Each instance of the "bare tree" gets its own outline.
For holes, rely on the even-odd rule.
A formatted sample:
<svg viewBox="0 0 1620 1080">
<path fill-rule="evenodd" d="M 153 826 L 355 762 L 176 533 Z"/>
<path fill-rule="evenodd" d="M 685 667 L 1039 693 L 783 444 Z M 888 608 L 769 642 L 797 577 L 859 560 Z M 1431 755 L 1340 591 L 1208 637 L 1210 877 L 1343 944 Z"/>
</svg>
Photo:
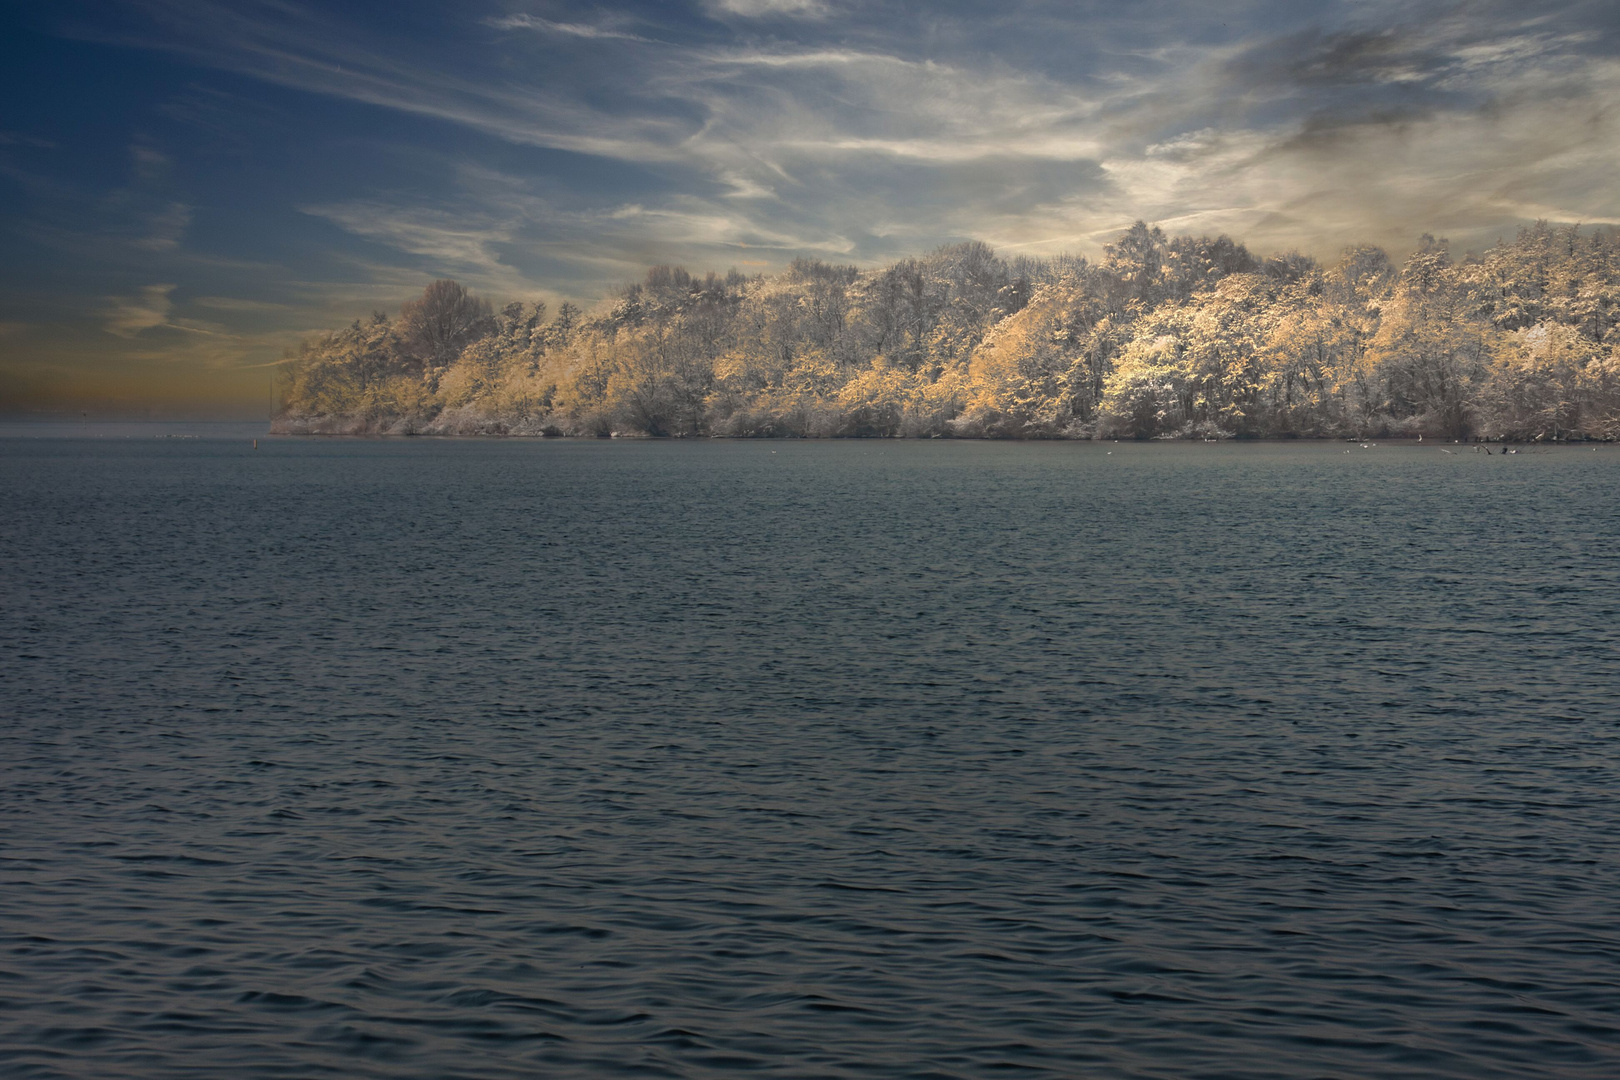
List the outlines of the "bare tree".
<svg viewBox="0 0 1620 1080">
<path fill-rule="evenodd" d="M 467 344 L 495 330 L 490 304 L 451 279 L 440 279 L 427 286 L 419 299 L 401 305 L 399 322 L 401 334 L 406 343 L 422 360 L 430 373 L 436 374 L 453 362 Z"/>
</svg>

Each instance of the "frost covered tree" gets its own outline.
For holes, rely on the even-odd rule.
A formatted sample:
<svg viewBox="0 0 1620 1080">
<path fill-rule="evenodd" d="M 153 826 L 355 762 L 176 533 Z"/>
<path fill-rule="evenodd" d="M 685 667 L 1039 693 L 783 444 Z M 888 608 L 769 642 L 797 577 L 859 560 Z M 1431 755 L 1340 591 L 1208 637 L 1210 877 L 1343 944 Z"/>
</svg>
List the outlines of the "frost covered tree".
<svg viewBox="0 0 1620 1080">
<path fill-rule="evenodd" d="M 661 265 L 591 308 L 512 302 L 495 315 L 490 305 L 451 280 L 433 282 L 392 321 L 382 316 L 307 341 L 289 360 L 287 417 L 344 419 L 349 429 L 710 435 L 1225 438 L 1415 435 L 1560 439 L 1620 437 L 1620 242 L 1615 231 L 1534 225 L 1482 254 L 1456 258 L 1444 241 L 1425 236 L 1398 267 L 1377 247 L 1353 246 L 1328 266 L 1295 252 L 1259 258 L 1230 237 L 1170 236 L 1139 221 L 1106 246 L 1100 263 L 1074 257 L 1005 259 L 985 244 L 967 241 L 871 270 L 797 258 L 779 275 L 700 274 Z"/>
</svg>

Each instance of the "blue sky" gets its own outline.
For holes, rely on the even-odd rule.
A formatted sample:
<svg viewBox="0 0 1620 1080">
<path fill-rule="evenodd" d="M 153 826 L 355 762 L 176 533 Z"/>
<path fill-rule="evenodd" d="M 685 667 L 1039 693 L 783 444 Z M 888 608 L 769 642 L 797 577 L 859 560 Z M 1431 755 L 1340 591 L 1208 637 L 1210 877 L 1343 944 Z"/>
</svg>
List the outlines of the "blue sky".
<svg viewBox="0 0 1620 1080">
<path fill-rule="evenodd" d="M 452 276 L 492 298 L 592 301 L 656 263 L 769 272 L 799 255 L 872 266 L 963 238 L 985 239 L 1006 254 L 1094 253 L 1138 217 L 1175 232 L 1228 233 L 1261 251 L 1300 249 L 1327 259 L 1350 242 L 1378 242 L 1400 255 L 1425 231 L 1477 249 L 1537 218 L 1612 224 L 1620 209 L 1620 7 L 1610 3 L 1077 3 L 845 3 L 838 0 L 733 0 L 597 5 L 533 2 L 302 3 L 297 0 L 62 0 L 0 12 L 0 282 L 0 408 L 262 412 L 270 365 L 301 337 L 406 299 L 435 277 Z"/>
</svg>

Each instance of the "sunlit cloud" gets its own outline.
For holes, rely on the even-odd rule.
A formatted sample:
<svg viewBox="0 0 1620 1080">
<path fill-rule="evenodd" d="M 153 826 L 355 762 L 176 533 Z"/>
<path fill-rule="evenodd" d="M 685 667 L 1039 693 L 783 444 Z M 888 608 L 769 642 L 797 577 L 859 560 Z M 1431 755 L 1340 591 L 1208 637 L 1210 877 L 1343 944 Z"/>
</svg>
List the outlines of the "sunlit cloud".
<svg viewBox="0 0 1620 1080">
<path fill-rule="evenodd" d="M 384 243 L 403 251 L 428 257 L 441 265 L 454 268 L 488 270 L 499 264 L 494 246 L 511 241 L 511 228 L 480 213 L 472 217 L 430 207 L 403 207 L 374 202 L 354 202 L 345 204 L 305 207 L 305 212 L 328 220 L 357 235 Z"/>
<path fill-rule="evenodd" d="M 230 312 L 253 312 L 278 313 L 290 310 L 290 305 L 243 298 L 216 296 L 201 296 L 191 299 L 191 305 Z"/>
<path fill-rule="evenodd" d="M 711 0 L 709 5 L 714 11 L 751 18 L 758 18 L 772 16 L 784 16 L 806 18 L 822 18 L 830 14 L 830 6 L 820 0 Z"/>
<path fill-rule="evenodd" d="M 814 41 L 768 48 L 661 45 L 612 23 L 512 14 L 490 19 L 490 26 L 635 48 L 636 70 L 649 95 L 618 98 L 612 109 L 558 86 L 481 80 L 374 48 L 361 52 L 305 11 L 274 24 L 208 6 L 210 22 L 235 32 L 208 45 L 280 82 L 432 116 L 519 142 L 623 161 L 679 163 L 712 180 L 718 193 L 680 192 L 685 209 L 640 216 L 658 246 L 708 245 L 747 235 L 829 250 L 829 236 L 902 231 L 940 237 L 993 233 L 1016 245 L 1044 235 L 1086 238 L 1141 218 L 1262 228 L 1262 241 L 1309 248 L 1337 246 L 1355 224 L 1385 239 L 1425 228 L 1438 205 L 1457 220 L 1457 201 L 1437 197 L 1447 171 L 1491 178 L 1466 204 L 1495 220 L 1530 203 L 1505 194 L 1590 137 L 1575 137 L 1547 97 L 1569 80 L 1591 82 L 1602 60 L 1576 53 L 1592 36 L 1444 18 L 1385 30 L 1316 28 L 1202 49 L 1174 43 L 1144 54 L 1161 72 L 1106 71 L 1074 83 L 965 54 L 944 58 Z M 1081 182 L 1073 192 L 1038 190 L 1022 213 L 995 212 L 976 222 L 970 206 L 912 205 L 911 192 L 891 191 L 880 222 L 855 184 L 882 172 L 884 159 L 934 166 L 937 186 L 952 186 L 955 170 L 981 162 L 999 162 L 1010 188 L 1032 189 L 1025 175 L 1035 161 L 1089 164 L 1102 183 Z M 504 264 L 500 248 L 518 239 L 508 220 L 461 214 L 453 222 L 426 206 L 392 213 L 372 199 L 309 208 L 357 235 L 488 275 Z M 724 196 L 747 203 L 791 200 L 820 215 L 819 227 L 783 231 L 778 208 L 694 212 L 690 207 Z M 1418 129 L 1464 155 L 1463 169 L 1408 151 Z M 740 15 L 818 14 L 821 5 L 739 2 L 724 9 Z M 1504 154 L 1516 117 L 1540 133 L 1533 154 Z M 1567 205 L 1589 221 L 1614 211 L 1598 194 L 1578 202 L 1542 199 L 1537 207 Z M 1449 133 L 1461 130 L 1485 141 L 1473 152 Z M 612 208 L 581 210 L 581 224 Z"/>
<path fill-rule="evenodd" d="M 154 284 L 145 286 L 132 296 L 110 298 L 105 309 L 103 325 L 107 332 L 123 338 L 132 338 L 148 330 L 168 325 L 172 304 L 169 296 L 177 286 L 173 284 Z"/>
<path fill-rule="evenodd" d="M 598 25 L 572 22 L 559 22 L 528 14 L 515 14 L 486 20 L 489 26 L 503 30 L 527 30 L 547 34 L 586 39 L 612 39 L 638 41 L 647 41 L 641 36 Z"/>
</svg>

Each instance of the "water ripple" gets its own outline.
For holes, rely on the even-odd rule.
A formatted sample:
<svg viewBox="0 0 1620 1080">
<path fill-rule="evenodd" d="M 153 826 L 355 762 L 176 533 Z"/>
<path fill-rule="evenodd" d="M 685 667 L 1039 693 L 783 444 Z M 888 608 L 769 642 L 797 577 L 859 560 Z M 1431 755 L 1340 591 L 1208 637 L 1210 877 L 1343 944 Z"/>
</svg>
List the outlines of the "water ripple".
<svg viewBox="0 0 1620 1080">
<path fill-rule="evenodd" d="M 7 595 L 0 622 L 0 1072 L 17 1077 L 690 1077 L 1601 1078 L 1620 1060 L 1620 731 L 1619 457 L 1584 450 L 1498 460 L 1401 448 L 1350 457 L 1331 447 L 817 443 L 265 442 L 37 441 L 0 445 L 0 535 Z"/>
</svg>

